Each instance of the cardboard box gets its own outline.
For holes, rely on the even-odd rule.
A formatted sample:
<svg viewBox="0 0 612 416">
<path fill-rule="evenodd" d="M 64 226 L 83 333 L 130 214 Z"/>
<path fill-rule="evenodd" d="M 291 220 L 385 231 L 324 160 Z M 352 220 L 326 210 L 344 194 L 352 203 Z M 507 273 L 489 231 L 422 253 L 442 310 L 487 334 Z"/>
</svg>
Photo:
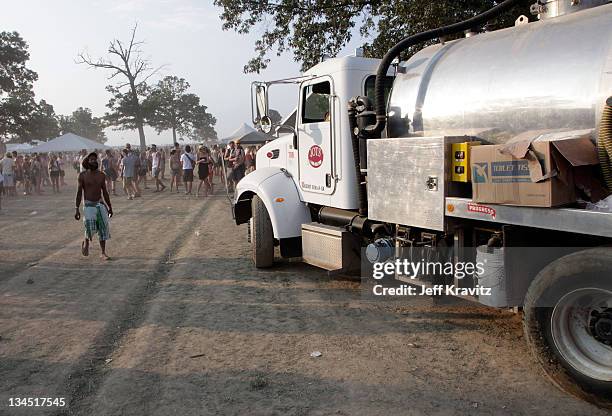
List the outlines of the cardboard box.
<svg viewBox="0 0 612 416">
<path fill-rule="evenodd" d="M 504 145 L 485 145 L 472 147 L 470 162 L 472 177 L 473 200 L 477 202 L 538 207 L 550 207 L 563 205 L 575 202 L 577 197 L 575 180 L 576 168 L 585 167 L 592 170 L 592 166 L 599 164 L 596 149 L 588 135 L 574 136 L 555 134 L 543 134 L 527 133 Z"/>
</svg>

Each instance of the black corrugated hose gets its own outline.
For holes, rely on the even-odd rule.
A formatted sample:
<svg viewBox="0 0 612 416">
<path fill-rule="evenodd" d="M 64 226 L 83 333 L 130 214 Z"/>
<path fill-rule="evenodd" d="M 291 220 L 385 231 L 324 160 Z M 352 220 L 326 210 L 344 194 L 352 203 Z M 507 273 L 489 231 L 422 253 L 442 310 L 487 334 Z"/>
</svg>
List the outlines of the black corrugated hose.
<svg viewBox="0 0 612 416">
<path fill-rule="evenodd" d="M 349 127 L 351 136 L 352 148 L 354 159 L 354 168 L 356 173 L 358 204 L 359 214 L 365 216 L 367 215 L 367 194 L 365 185 L 362 183 L 364 179 L 360 169 L 359 138 L 358 139 L 355 131 L 357 127 L 356 114 L 357 98 L 351 98 L 348 105 Z"/>
<path fill-rule="evenodd" d="M 503 13 L 524 0 L 506 0 L 485 12 L 466 20 L 446 26 L 410 36 L 402 40 L 394 46 L 386 53 L 378 67 L 375 83 L 375 98 L 376 124 L 368 126 L 361 132 L 368 138 L 379 138 L 386 124 L 385 95 L 384 81 L 388 70 L 394 59 L 402 52 L 414 45 L 419 43 L 469 30 L 481 25 Z"/>
<path fill-rule="evenodd" d="M 612 190 L 612 96 L 607 99 L 605 104 L 599 128 L 599 132 L 597 144 L 600 164 L 605 185 L 610 190 Z"/>
</svg>

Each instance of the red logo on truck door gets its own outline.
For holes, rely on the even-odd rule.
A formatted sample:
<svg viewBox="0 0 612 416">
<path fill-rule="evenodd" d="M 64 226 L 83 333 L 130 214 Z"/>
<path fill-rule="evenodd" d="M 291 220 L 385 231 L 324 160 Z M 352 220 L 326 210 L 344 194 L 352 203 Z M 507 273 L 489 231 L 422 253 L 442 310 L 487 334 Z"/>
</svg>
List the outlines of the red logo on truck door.
<svg viewBox="0 0 612 416">
<path fill-rule="evenodd" d="M 308 158 L 309 162 L 312 167 L 317 168 L 321 166 L 323 162 L 323 157 L 324 157 L 322 148 L 321 147 L 317 145 L 313 145 L 309 150 L 308 154 Z"/>
</svg>

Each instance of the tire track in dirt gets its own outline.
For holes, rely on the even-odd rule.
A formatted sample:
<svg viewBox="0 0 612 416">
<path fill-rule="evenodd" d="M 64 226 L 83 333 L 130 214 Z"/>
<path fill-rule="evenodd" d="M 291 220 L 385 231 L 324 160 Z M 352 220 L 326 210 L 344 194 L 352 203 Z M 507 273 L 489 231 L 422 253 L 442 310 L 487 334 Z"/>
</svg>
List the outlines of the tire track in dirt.
<svg viewBox="0 0 612 416">
<path fill-rule="evenodd" d="M 37 258 L 33 257 L 28 259 L 29 261 L 25 264 L 18 262 L 13 266 L 3 265 L 0 277 L 0 284 L 11 279 L 17 275 L 45 260 L 55 255 L 66 247 L 73 244 L 78 245 L 78 242 L 82 241 L 82 237 L 75 239 L 73 235 L 69 235 L 69 237 L 53 241 L 53 245 L 58 248 L 51 251 L 45 251 L 43 256 Z M 11 235 L 27 225 L 31 225 L 31 220 L 25 219 L 21 221 L 11 223 L 2 226 L 2 231 L 4 235 Z M 157 194 L 151 198 L 147 194 L 146 204 L 142 207 L 140 212 L 144 214 L 150 213 L 158 209 L 154 204 L 162 199 L 161 194 Z M 120 216 L 125 212 L 129 212 L 133 210 L 132 205 L 121 205 L 117 210 L 117 204 L 114 204 L 114 213 Z M 36 221 L 51 219 L 57 214 L 53 211 L 50 211 L 42 216 L 37 216 Z M 80 228 L 79 229 L 82 233 L 82 220 L 79 220 Z M 111 198 L 111 202 L 118 197 Z M 35 205 L 34 210 L 38 209 Z M 69 206 L 69 202 L 65 203 Z"/>
<path fill-rule="evenodd" d="M 177 278 L 191 275 L 193 264 L 185 259 L 197 257 L 201 249 L 208 251 L 213 249 L 209 246 L 201 246 L 202 241 L 213 242 L 210 227 L 219 218 L 215 215 L 204 215 L 198 225 L 197 233 L 191 233 L 172 255 L 174 263 L 160 283 L 160 288 L 148 303 L 137 325 L 133 326 L 125 336 L 125 342 L 112 353 L 115 363 L 124 362 L 126 351 L 133 352 L 145 343 L 146 349 L 140 350 L 143 356 L 153 355 L 156 367 L 163 368 L 173 364 L 176 351 L 182 349 L 184 340 L 184 329 L 194 311 L 185 305 L 178 306 L 170 311 L 162 308 L 169 298 L 179 301 L 185 300 L 184 293 L 173 292 L 173 283 Z M 147 379 L 142 388 L 137 389 L 137 394 L 127 388 L 133 395 L 131 401 L 138 409 L 137 414 L 155 415 L 160 398 L 168 395 L 167 388 L 162 376 L 154 371 L 147 372 Z M 108 401 L 108 397 L 114 397 L 113 391 L 118 387 L 116 382 L 127 383 L 120 373 L 127 368 L 118 363 L 120 370 L 113 366 L 102 381 L 98 390 L 87 399 L 89 414 L 117 414 L 120 410 Z M 229 209 L 225 196 L 217 195 L 207 200 L 208 212 L 217 213 L 221 210 Z M 156 326 L 150 323 L 161 315 L 172 320 L 171 324 Z M 135 379 L 129 379 L 128 384 L 141 384 Z M 154 337 L 155 342 L 147 342 L 148 336 Z M 138 367 L 137 361 L 130 361 L 130 365 Z M 142 333 L 151 330 L 147 336 Z M 120 409 L 129 414 L 130 410 Z M 124 398 L 118 398 L 119 403 Z"/>
<path fill-rule="evenodd" d="M 162 260 L 151 272 L 150 276 L 139 289 L 134 291 L 128 298 L 123 309 L 117 312 L 114 321 L 108 322 L 102 333 L 97 336 L 92 344 L 93 346 L 78 362 L 69 376 L 67 382 L 70 395 L 67 408 L 58 411 L 55 415 L 91 414 L 88 410 L 88 399 L 95 396 L 104 378 L 106 361 L 121 344 L 122 339 L 130 329 L 137 327 L 145 315 L 148 302 L 155 297 L 161 288 L 160 284 L 167 278 L 173 265 L 168 262 L 189 240 L 184 237 L 209 209 L 211 204 L 209 199 L 199 207 L 190 213 L 188 218 L 177 231 L 176 236 L 165 249 Z"/>
</svg>

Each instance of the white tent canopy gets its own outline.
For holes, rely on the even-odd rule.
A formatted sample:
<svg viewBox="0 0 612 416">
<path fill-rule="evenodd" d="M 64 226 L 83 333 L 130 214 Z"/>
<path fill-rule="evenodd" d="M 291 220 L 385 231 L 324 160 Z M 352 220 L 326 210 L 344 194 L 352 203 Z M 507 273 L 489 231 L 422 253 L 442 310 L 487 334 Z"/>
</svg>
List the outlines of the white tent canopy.
<svg viewBox="0 0 612 416">
<path fill-rule="evenodd" d="M 222 139 L 221 142 L 226 144 L 233 140 L 237 140 L 236 139 L 246 135 L 246 134 L 257 131 L 252 127 L 251 127 L 245 123 L 243 123 L 240 127 L 231 134 L 225 138 Z"/>
<path fill-rule="evenodd" d="M 27 152 L 34 147 L 26 143 L 10 144 L 10 143 L 5 145 L 8 152 L 16 151 L 19 152 Z"/>
<path fill-rule="evenodd" d="M 90 151 L 96 149 L 101 150 L 110 149 L 110 147 L 100 143 L 77 135 L 73 133 L 67 133 L 65 134 L 28 150 L 28 151 L 33 153 L 62 152 L 78 151 L 85 149 Z"/>
</svg>

